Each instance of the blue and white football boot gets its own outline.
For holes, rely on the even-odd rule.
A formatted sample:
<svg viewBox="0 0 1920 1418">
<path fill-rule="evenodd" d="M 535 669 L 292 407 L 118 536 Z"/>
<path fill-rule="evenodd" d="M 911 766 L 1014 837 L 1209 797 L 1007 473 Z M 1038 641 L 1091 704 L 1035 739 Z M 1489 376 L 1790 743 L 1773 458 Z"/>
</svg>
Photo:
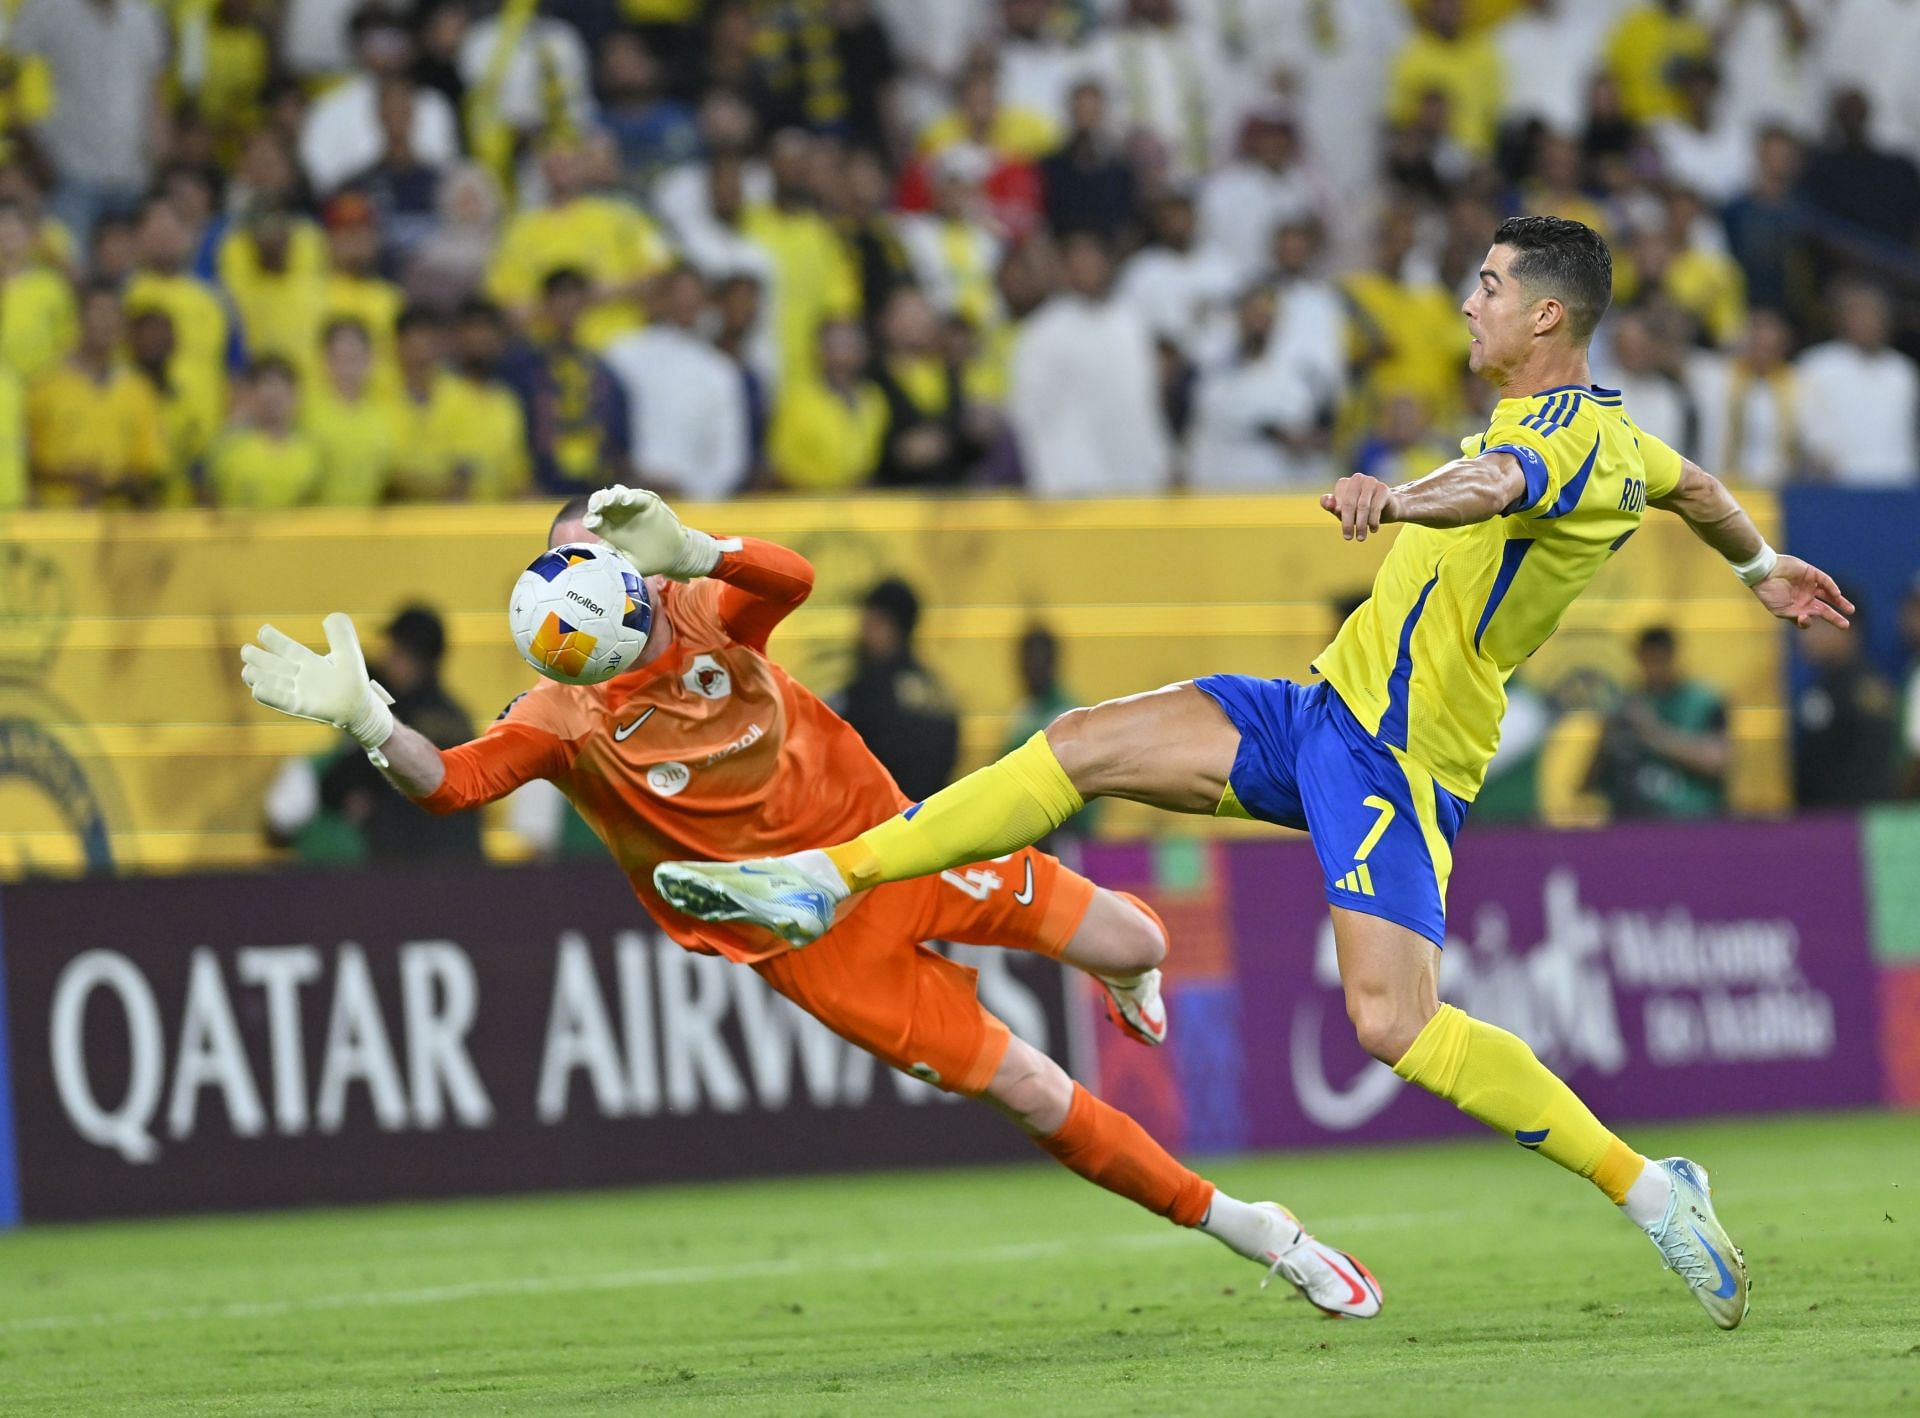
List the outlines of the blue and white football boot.
<svg viewBox="0 0 1920 1418">
<path fill-rule="evenodd" d="M 1714 1214 L 1707 1170 L 1685 1158 L 1673 1157 L 1650 1163 L 1666 1171 L 1672 1183 L 1672 1192 L 1662 1221 L 1645 1229 L 1667 1267 L 1677 1273 L 1720 1328 L 1730 1330 L 1741 1324 L 1749 1307 L 1749 1279 L 1743 1255 Z"/>
<path fill-rule="evenodd" d="M 766 928 L 797 948 L 810 944 L 833 926 L 836 905 L 849 894 L 825 854 L 816 851 L 789 857 L 733 862 L 669 862 L 657 866 L 653 875 L 655 887 L 668 902 L 686 914 L 708 921 L 743 921 Z"/>
</svg>

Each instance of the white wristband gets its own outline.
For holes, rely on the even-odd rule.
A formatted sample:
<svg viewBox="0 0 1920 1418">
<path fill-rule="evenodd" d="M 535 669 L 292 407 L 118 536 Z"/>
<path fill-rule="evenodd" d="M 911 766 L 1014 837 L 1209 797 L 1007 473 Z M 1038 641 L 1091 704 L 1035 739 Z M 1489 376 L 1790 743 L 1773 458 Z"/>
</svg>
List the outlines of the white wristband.
<svg viewBox="0 0 1920 1418">
<path fill-rule="evenodd" d="M 1778 561 L 1778 553 L 1763 539 L 1759 550 L 1750 560 L 1729 563 L 1737 577 L 1750 588 L 1767 579 L 1772 573 Z"/>
<path fill-rule="evenodd" d="M 380 749 L 394 732 L 394 718 L 388 706 L 393 702 L 390 693 L 377 681 L 370 681 L 360 709 L 352 721 L 341 728 L 359 743 L 376 766 L 386 767 L 387 761 Z"/>
</svg>

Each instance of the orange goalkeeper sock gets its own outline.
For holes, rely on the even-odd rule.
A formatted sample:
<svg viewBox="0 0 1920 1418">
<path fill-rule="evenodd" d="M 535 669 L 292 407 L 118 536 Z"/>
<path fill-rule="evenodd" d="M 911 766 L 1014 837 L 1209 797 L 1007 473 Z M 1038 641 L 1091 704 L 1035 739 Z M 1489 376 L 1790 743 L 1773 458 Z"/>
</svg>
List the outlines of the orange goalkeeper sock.
<svg viewBox="0 0 1920 1418">
<path fill-rule="evenodd" d="M 1034 1139 L 1037 1145 L 1078 1175 L 1184 1227 L 1197 1227 L 1206 1216 L 1214 1195 L 1214 1185 L 1180 1164 L 1131 1117 L 1107 1104 L 1076 1084 L 1066 1122 L 1056 1133 Z"/>
</svg>

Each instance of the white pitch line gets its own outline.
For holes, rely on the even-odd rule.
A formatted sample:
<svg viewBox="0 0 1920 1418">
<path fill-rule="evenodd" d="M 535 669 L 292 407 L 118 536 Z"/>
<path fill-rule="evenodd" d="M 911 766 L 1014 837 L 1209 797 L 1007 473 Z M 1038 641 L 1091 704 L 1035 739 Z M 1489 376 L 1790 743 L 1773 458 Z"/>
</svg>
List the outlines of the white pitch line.
<svg viewBox="0 0 1920 1418">
<path fill-rule="evenodd" d="M 1054 1258 L 1085 1249 L 1090 1243 L 1079 1239 L 1017 1243 L 944 1251 L 885 1251 L 846 1255 L 629 1270 L 574 1276 L 520 1276 L 396 1290 L 377 1290 L 263 1301 L 243 1301 L 125 1311 L 29 1316 L 0 1322 L 0 1336 L 131 1324 L 279 1318 L 297 1314 L 349 1309 L 430 1305 L 475 1299 L 701 1285 L 826 1273 L 855 1273 L 942 1265 L 1001 1264 Z M 1329 1233 L 1429 1224 L 1474 1214 L 1460 1210 L 1411 1212 L 1326 1219 Z M 1192 1243 L 1185 1231 L 1174 1229 L 1099 1239 L 1100 1248 L 1144 1249 Z"/>
</svg>

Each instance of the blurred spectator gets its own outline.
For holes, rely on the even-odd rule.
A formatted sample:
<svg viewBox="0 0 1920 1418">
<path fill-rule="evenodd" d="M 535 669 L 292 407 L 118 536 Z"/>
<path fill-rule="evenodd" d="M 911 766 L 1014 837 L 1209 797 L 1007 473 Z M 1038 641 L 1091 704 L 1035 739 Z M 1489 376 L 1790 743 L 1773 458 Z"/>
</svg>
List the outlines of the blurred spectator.
<svg viewBox="0 0 1920 1418">
<path fill-rule="evenodd" d="M 1803 130 L 1818 110 L 1810 63 L 1818 29 L 1828 23 L 1814 0 L 1721 0 L 1707 12 L 1715 28 L 1715 53 L 1724 80 L 1724 100 L 1729 116 L 1750 134 L 1765 124 L 1778 124 Z"/>
<path fill-rule="evenodd" d="M 1668 188 L 1661 220 L 1643 225 L 1630 242 L 1631 269 L 1617 279 L 1617 297 L 1625 304 L 1663 299 L 1691 315 L 1716 347 L 1726 348 L 1737 340 L 1746 319 L 1745 282 L 1739 267 L 1725 251 L 1695 239 L 1703 227 L 1699 196 L 1681 187 Z"/>
<path fill-rule="evenodd" d="M 320 449 L 299 427 L 298 374 L 291 362 L 282 356 L 268 355 L 255 360 L 247 372 L 235 419 L 212 447 L 208 460 L 208 485 L 214 504 L 223 508 L 283 508 L 314 503 L 322 491 L 323 470 Z"/>
<path fill-rule="evenodd" d="M 1583 155 L 1576 140 L 1554 131 L 1541 131 L 1534 144 L 1531 163 L 1520 193 L 1525 215 L 1552 215 L 1582 222 L 1610 239 L 1612 224 L 1607 210 L 1587 192 L 1583 177 Z M 1486 243 L 1483 231 L 1480 242 L 1483 256 Z"/>
<path fill-rule="evenodd" d="M 1857 608 L 1845 630 L 1818 618 L 1798 637 L 1798 647 L 1812 668 L 1812 680 L 1795 695 L 1793 706 L 1793 761 L 1796 803 L 1803 808 L 1860 806 L 1890 798 L 1894 794 L 1898 732 L 1898 701 L 1894 689 L 1866 659 L 1863 648 L 1866 609 L 1859 595 L 1849 593 Z"/>
<path fill-rule="evenodd" d="M 1909 250 L 1920 237 L 1920 170 L 1908 155 L 1876 146 L 1871 136 L 1869 103 L 1857 89 L 1838 93 L 1832 104 L 1827 142 L 1810 156 L 1802 186 L 1805 199 L 1815 211 Z M 1849 232 L 1835 233 L 1830 243 L 1844 253 Z"/>
<path fill-rule="evenodd" d="M 1430 411 L 1416 394 L 1401 392 L 1388 397 L 1378 427 L 1360 443 L 1353 456 L 1353 470 L 1395 485 L 1415 479 L 1460 456 L 1457 443 L 1450 443 L 1436 428 Z"/>
<path fill-rule="evenodd" d="M 51 205 L 75 242 L 85 247 L 94 221 L 103 213 L 132 207 L 142 196 L 150 177 L 150 158 L 166 149 L 171 120 L 162 89 L 169 45 L 164 18 L 148 0 L 25 0 L 5 34 L 8 48 L 18 55 L 44 60 L 52 83 L 53 103 L 34 131 L 59 180 Z"/>
<path fill-rule="evenodd" d="M 1872 142 L 1882 149 L 1920 153 L 1920 92 L 1914 84 L 1914 55 L 1920 52 L 1920 11 L 1908 0 L 1830 0 L 1820 17 L 1813 47 L 1819 79 L 1828 96 L 1855 89 L 1866 96 L 1872 117 Z"/>
<path fill-rule="evenodd" d="M 1008 413 L 1029 490 L 1043 496 L 1157 492 L 1168 488 L 1173 471 L 1169 434 L 1159 410 L 1157 359 L 1150 333 L 1136 312 L 1111 296 L 1112 260 L 1100 238 L 1082 232 L 1066 239 L 1064 254 L 1066 289 L 1050 298 L 1021 326 L 1013 345 Z"/>
<path fill-rule="evenodd" d="M 1082 702 L 1061 684 L 1059 667 L 1061 652 L 1059 639 L 1050 627 L 1037 621 L 1029 625 L 1016 642 L 1016 669 L 1023 697 L 1013 710 L 1011 726 L 1001 749 L 1002 754 L 1010 752 L 1041 732 L 1058 716 L 1078 706 Z M 1101 811 L 1097 800 L 1073 815 L 1053 836 L 1084 837 L 1092 834 Z"/>
<path fill-rule="evenodd" d="M 886 486 L 953 486 L 965 481 L 982 452 L 974 438 L 962 369 L 948 359 L 940 319 L 926 297 L 917 290 L 903 289 L 894 293 L 879 322 L 881 347 L 873 376 L 887 404 L 887 423 L 877 481 Z"/>
<path fill-rule="evenodd" d="M 958 111 L 932 124 L 921 136 L 920 158 L 903 172 L 899 202 L 909 212 L 939 205 L 938 184 L 953 173 L 941 161 L 950 152 L 964 148 L 975 155 L 964 170 L 978 189 L 978 216 L 1002 236 L 1016 241 L 1032 230 L 1041 218 L 1043 195 L 1036 163 L 1059 145 L 1058 125 L 1044 115 L 1000 102 L 996 68 L 988 60 L 971 63 L 958 85 Z"/>
<path fill-rule="evenodd" d="M 381 243 L 377 212 L 367 198 L 356 192 L 341 193 L 328 203 L 324 215 L 330 272 L 323 289 L 323 320 L 328 326 L 345 318 L 358 323 L 371 343 L 373 387 L 382 395 L 390 395 L 398 388 L 398 372 L 394 351 L 394 325 L 406 300 L 400 288 L 378 274 Z"/>
<path fill-rule="evenodd" d="M 0 362 L 0 511 L 14 511 L 28 505 L 32 488 L 28 442 L 28 418 L 23 381 L 4 362 Z"/>
<path fill-rule="evenodd" d="M 1085 61 L 1115 102 L 1117 120 L 1138 160 L 1159 177 L 1174 181 L 1191 180 L 1207 170 L 1232 121 L 1240 87 L 1231 61 L 1207 27 L 1183 16 L 1178 0 L 1126 0 L 1118 22 L 1092 35 Z"/>
<path fill-rule="evenodd" d="M 1196 240 L 1196 213 L 1193 201 L 1182 192 L 1170 190 L 1157 197 L 1148 208 L 1149 243 L 1125 262 L 1115 285 L 1115 299 L 1133 309 L 1157 340 L 1173 343 L 1191 357 L 1212 322 L 1225 313 L 1237 290 L 1264 266 L 1268 250 L 1257 252 L 1250 263 L 1229 256 L 1224 247 L 1200 247 Z"/>
<path fill-rule="evenodd" d="M 1198 201 L 1198 227 L 1200 244 L 1227 264 L 1235 283 L 1257 276 L 1269 259 L 1274 231 L 1283 224 L 1314 216 L 1319 202 L 1311 178 L 1300 158 L 1296 129 L 1289 111 L 1269 104 L 1250 113 L 1244 123 L 1238 156 L 1205 178 Z"/>
<path fill-rule="evenodd" d="M 522 209 L 506 227 L 488 272 L 486 293 L 525 325 L 537 324 L 533 308 L 547 278 L 564 268 L 578 271 L 588 282 L 589 309 L 581 319 L 578 337 L 587 348 L 598 351 L 645 321 L 640 303 L 648 279 L 671 262 L 670 252 L 651 221 L 629 202 L 594 187 L 595 163 L 605 161 L 608 139 L 602 133 L 586 144 L 564 139 L 550 144 L 541 154 L 540 167 L 546 190 L 546 205 Z"/>
<path fill-rule="evenodd" d="M 104 215 L 95 221 L 84 266 L 92 279 L 106 280 L 117 288 L 123 287 L 137 268 L 138 245 L 136 238 L 136 223 L 132 217 L 124 214 Z"/>
<path fill-rule="evenodd" d="M 27 211 L 17 202 L 0 199 L 0 362 L 28 381 L 65 358 L 78 339 L 78 315 L 72 289 L 65 275 L 40 263 Z"/>
<path fill-rule="evenodd" d="M 696 121 L 700 144 L 699 157 L 675 165 L 662 172 L 651 187 L 651 207 L 684 254 L 710 276 L 715 274 L 715 261 L 702 253 L 725 247 L 747 202 L 765 202 L 772 194 L 772 179 L 766 164 L 756 156 L 757 122 L 754 112 L 739 94 L 721 88 L 705 95 L 699 104 Z M 716 207 L 716 193 L 728 209 L 724 216 Z"/>
<path fill-rule="evenodd" d="M 479 291 L 498 244 L 501 201 L 493 179 L 478 165 L 464 164 L 449 168 L 435 191 L 437 220 L 432 230 L 408 249 L 402 268 L 409 299 L 439 310 L 450 309 Z"/>
<path fill-rule="evenodd" d="M 317 368 L 321 327 L 324 323 L 327 276 L 327 242 L 318 227 L 281 200 L 261 198 L 222 242 L 218 260 L 220 280 L 235 310 L 250 359 L 272 354 L 287 360 L 304 380 Z"/>
<path fill-rule="evenodd" d="M 773 190 L 770 202 L 746 204 L 739 213 L 739 234 L 759 247 L 769 265 L 768 305 L 779 381 L 804 379 L 813 373 L 819 325 L 829 320 L 858 317 L 859 277 L 844 241 L 818 211 L 808 180 L 815 139 L 792 128 L 775 134 L 769 151 Z"/>
<path fill-rule="evenodd" d="M 465 30 L 457 52 L 458 74 L 465 87 L 481 99 L 479 105 L 521 144 L 547 132 L 579 133 L 591 122 L 594 107 L 589 52 L 572 23 L 549 12 L 511 17 L 505 11 L 476 18 Z M 553 5 L 539 7 L 550 12 Z"/>
<path fill-rule="evenodd" d="M 1901 741 L 1905 758 L 1903 793 L 1907 798 L 1920 798 L 1920 573 L 1916 573 L 1902 601 L 1900 629 L 1907 657 L 1906 677 L 1902 695 L 1903 721 Z"/>
<path fill-rule="evenodd" d="M 902 214 L 897 229 L 914 279 L 934 308 L 944 315 L 958 315 L 984 330 L 1002 319 L 995 279 L 1004 247 L 986 218 L 983 183 L 992 161 L 984 150 L 961 143 L 944 148 L 933 161 L 933 211 Z"/>
<path fill-rule="evenodd" d="M 857 149 L 846 156 L 844 179 L 839 186 L 840 201 L 834 215 L 837 228 L 850 253 L 858 272 L 861 307 L 871 321 L 877 318 L 896 289 L 913 281 L 914 275 L 895 214 L 889 210 L 889 176 L 882 157 L 870 149 Z"/>
<path fill-rule="evenodd" d="M 752 273 L 734 273 L 721 277 L 714 286 L 715 346 L 734 367 L 745 394 L 749 433 L 750 467 L 758 471 L 766 447 L 772 402 L 771 357 L 767 350 L 762 281 Z"/>
<path fill-rule="evenodd" d="M 149 385 L 120 359 L 124 322 L 118 292 L 103 282 L 87 286 L 80 301 L 78 342 L 70 355 L 40 375 L 29 387 L 27 409 L 29 459 L 36 498 L 41 504 L 55 506 L 150 505 L 159 500 L 168 462 L 160 408 Z"/>
<path fill-rule="evenodd" d="M 1741 115 L 1729 112 L 1723 101 L 1720 68 L 1709 58 L 1681 61 L 1675 77 L 1680 106 L 1677 114 L 1653 123 L 1650 134 L 1666 180 L 1697 192 L 1713 206 L 1723 206 L 1751 185 L 1753 153 L 1751 131 Z"/>
<path fill-rule="evenodd" d="M 419 92 L 411 81 L 401 78 L 382 79 L 376 91 L 376 116 L 382 139 L 382 151 L 374 163 L 349 177 L 344 185 L 363 195 L 372 204 L 382 241 L 379 260 L 389 270 L 402 270 L 423 244 L 435 239 L 444 224 L 457 221 L 462 214 L 443 209 L 443 184 L 461 169 L 456 165 L 421 160 L 413 145 L 414 118 Z M 496 235 L 491 220 L 486 227 L 487 252 L 472 263 L 477 271 L 491 254 Z M 489 178 L 481 177 L 487 193 L 497 209 Z M 477 284 L 477 277 L 460 291 L 463 296 Z"/>
<path fill-rule="evenodd" d="M 905 581 L 891 577 L 875 585 L 863 600 L 856 644 L 854 676 L 831 702 L 910 797 L 920 801 L 946 785 L 951 778 L 959 748 L 959 722 L 949 694 L 938 678 L 917 660 L 913 639 L 920 615 L 919 599 Z"/>
<path fill-rule="evenodd" d="M 1386 113 L 1390 124 L 1403 127 L 1413 124 L 1429 95 L 1439 94 L 1445 98 L 1451 139 L 1470 155 L 1480 159 L 1490 154 L 1503 99 L 1504 67 L 1498 45 L 1486 30 L 1468 30 L 1463 26 L 1462 0 L 1427 0 L 1417 16 L 1417 29 L 1397 53 L 1389 78 Z"/>
<path fill-rule="evenodd" d="M 214 153 L 229 159 L 247 134 L 263 120 L 262 104 L 273 64 L 267 25 L 271 18 L 266 0 L 213 0 L 209 6 L 182 11 L 177 16 L 179 50 L 173 72 L 184 119 L 187 114 L 205 129 Z M 175 147 L 182 147 L 182 130 L 175 129 Z"/>
<path fill-rule="evenodd" d="M 1810 471 L 1822 479 L 1853 487 L 1910 487 L 1920 480 L 1920 369 L 1910 357 L 1890 347 L 1891 306 L 1884 290 L 1859 280 L 1837 283 L 1830 296 L 1836 338 L 1804 351 L 1796 362 L 1799 431 Z"/>
<path fill-rule="evenodd" d="M 1775 126 L 1763 129 L 1756 143 L 1756 177 L 1750 189 L 1734 198 L 1723 213 L 1729 253 L 1741 267 L 1751 305 L 1782 311 L 1802 322 L 1810 316 L 1815 301 L 1813 261 L 1807 234 L 1810 213 L 1797 195 L 1805 159 L 1798 139 L 1788 130 Z"/>
<path fill-rule="evenodd" d="M 1321 467 L 1315 391 L 1273 359 L 1276 293 L 1263 284 L 1246 290 L 1235 304 L 1235 333 L 1231 350 L 1201 363 L 1194 388 L 1192 421 L 1187 432 L 1188 485 L 1198 489 L 1275 489 L 1317 482 Z"/>
<path fill-rule="evenodd" d="M 649 306 L 650 324 L 612 344 L 603 358 L 625 389 L 629 407 L 631 469 L 643 484 L 666 495 L 718 501 L 738 491 L 748 477 L 750 453 L 746 389 L 733 364 L 699 332 L 706 302 L 706 285 L 698 272 L 682 264 L 654 278 Z"/>
<path fill-rule="evenodd" d="M 287 0 L 283 10 L 279 49 L 283 62 L 297 75 L 314 78 L 328 77 L 346 71 L 352 62 L 349 28 L 354 12 L 361 0 Z"/>
<path fill-rule="evenodd" d="M 1642 631 L 1634 648 L 1641 681 L 1609 713 L 1588 777 L 1588 789 L 1604 796 L 1615 818 L 1693 818 L 1717 815 L 1725 811 L 1725 787 L 1731 756 L 1725 703 L 1717 691 L 1702 682 L 1684 678 L 1679 672 L 1674 632 L 1664 625 Z"/>
<path fill-rule="evenodd" d="M 803 491 L 838 491 L 864 485 L 876 476 L 883 453 L 888 421 L 887 397 L 867 374 L 869 356 L 868 341 L 858 325 L 850 321 L 829 321 L 820 328 L 817 372 L 786 384 L 776 406 L 767 440 L 767 456 L 776 480 L 782 485 Z"/>
<path fill-rule="evenodd" d="M 1404 205 L 1394 205 L 1382 214 L 1375 234 L 1372 267 L 1352 272 L 1340 282 L 1351 306 L 1363 397 L 1355 411 L 1369 418 L 1395 394 L 1409 394 L 1421 400 L 1435 422 L 1451 423 L 1458 400 L 1459 372 L 1469 338 L 1457 308 L 1458 299 L 1424 273 L 1416 256 L 1416 214 Z"/>
<path fill-rule="evenodd" d="M 1597 42 L 1606 28 L 1607 8 L 1584 0 L 1526 0 L 1491 31 L 1503 75 L 1501 119 L 1520 135 L 1533 123 L 1547 134 L 1569 139 L 1579 133 L 1585 121 L 1584 101 L 1597 60 Z"/>
<path fill-rule="evenodd" d="M 1136 219 L 1134 171 L 1108 133 L 1107 104 L 1104 90 L 1097 82 L 1084 80 L 1073 86 L 1069 104 L 1069 123 L 1064 142 L 1038 164 L 1048 228 L 1059 237 L 1086 230 L 1112 243 L 1126 234 Z"/>
<path fill-rule="evenodd" d="M 598 87 L 602 106 L 599 120 L 619 146 L 621 170 L 629 183 L 643 190 L 661 170 L 695 160 L 701 143 L 692 108 L 667 93 L 664 70 L 642 36 L 628 31 L 615 31 L 598 51 Z"/>
<path fill-rule="evenodd" d="M 1689 367 L 1689 387 L 1700 416 L 1699 462 L 1726 477 L 1758 486 L 1778 488 L 1796 475 L 1801 465 L 1797 421 L 1798 398 L 1791 361 L 1794 350 L 1792 328 L 1778 311 L 1759 309 L 1752 313 L 1740 349 L 1731 359 L 1699 361 Z"/>
<path fill-rule="evenodd" d="M 199 495 L 202 483 L 202 461 L 221 425 L 205 398 L 194 396 L 179 380 L 175 356 L 176 336 L 171 318 L 161 309 L 148 309 L 132 316 L 128 323 L 128 342 L 133 371 L 147 382 L 159 406 L 167 458 L 161 501 L 167 505 L 187 505 Z"/>
<path fill-rule="evenodd" d="M 454 453 L 453 442 L 459 414 L 451 376 L 442 366 L 446 341 L 444 318 L 427 307 L 416 305 L 405 308 L 396 322 L 396 357 L 400 374 L 400 391 L 393 404 L 395 464 L 391 484 L 395 497 L 419 501 L 458 499 L 469 495 L 469 477 Z"/>
<path fill-rule="evenodd" d="M 354 65 L 351 75 L 325 92 L 306 114 L 299 141 L 300 162 L 315 191 L 323 196 L 376 163 L 386 153 L 386 130 L 381 118 L 381 85 L 411 83 L 409 72 L 416 55 L 414 38 L 404 20 L 370 2 L 354 13 L 350 27 Z M 411 108 L 410 152 L 416 161 L 434 169 L 445 166 L 459 154 L 459 125 L 451 102 L 435 89 L 415 86 Z"/>
<path fill-rule="evenodd" d="M 389 402 L 375 396 L 373 388 L 374 346 L 367 325 L 350 316 L 332 316 L 324 330 L 321 372 L 305 401 L 303 423 L 308 436 L 320 452 L 321 476 L 315 499 L 320 505 L 371 506 L 383 501 L 395 462 L 395 420 Z"/>
<path fill-rule="evenodd" d="M 504 311 L 484 298 L 471 297 L 460 306 L 453 323 L 452 368 L 442 379 L 446 425 L 443 442 L 458 479 L 475 501 L 493 502 L 526 494 L 531 480 L 526 426 L 520 403 L 502 376 L 512 337 Z"/>
<path fill-rule="evenodd" d="M 335 760 L 320 783 L 319 798 L 344 803 L 347 816 L 361 828 L 370 858 L 379 861 L 481 861 L 479 814 L 422 815 L 413 802 L 391 789 L 363 752 L 349 750 Z M 393 714 L 441 749 L 453 747 L 474 737 L 473 723 L 464 708 L 442 687 L 439 674 L 447 643 L 443 620 L 430 609 L 413 605 L 401 611 L 386 628 L 386 642 L 370 669 L 393 696 Z"/>
<path fill-rule="evenodd" d="M 1609 385 L 1619 387 L 1636 425 L 1677 449 L 1686 450 L 1696 446 L 1689 436 L 1697 424 L 1689 392 L 1667 372 L 1657 336 L 1644 310 L 1630 309 L 1616 312 L 1607 322 L 1611 359 L 1605 378 Z"/>
<path fill-rule="evenodd" d="M 899 68 L 889 32 L 874 16 L 866 0 L 775 0 L 752 9 L 758 94 L 772 126 L 799 126 L 822 132 L 843 133 L 861 143 L 885 142 L 889 128 L 890 89 Z"/>
<path fill-rule="evenodd" d="M 545 491 L 564 493 L 607 486 L 624 476 L 631 441 L 626 394 L 605 362 L 582 344 L 579 333 L 590 302 L 591 285 L 585 272 L 564 266 L 545 277 L 534 337 L 524 339 L 509 354 L 501 373 L 521 403 L 534 482 Z"/>
<path fill-rule="evenodd" d="M 1643 0 L 1621 15 L 1607 40 L 1606 63 L 1619 92 L 1623 112 L 1630 121 L 1645 124 L 1676 116 L 1682 111 L 1682 96 L 1675 81 L 1678 62 L 1707 59 L 1713 53 L 1713 33 L 1694 15 L 1691 0 Z"/>
<path fill-rule="evenodd" d="M 1040 115 L 1060 130 L 1066 127 L 1079 64 L 1072 48 L 1062 38 L 1057 6 L 1050 0 L 999 0 L 1000 30 L 993 48 L 999 64 L 999 87 L 1007 107 Z"/>
</svg>

